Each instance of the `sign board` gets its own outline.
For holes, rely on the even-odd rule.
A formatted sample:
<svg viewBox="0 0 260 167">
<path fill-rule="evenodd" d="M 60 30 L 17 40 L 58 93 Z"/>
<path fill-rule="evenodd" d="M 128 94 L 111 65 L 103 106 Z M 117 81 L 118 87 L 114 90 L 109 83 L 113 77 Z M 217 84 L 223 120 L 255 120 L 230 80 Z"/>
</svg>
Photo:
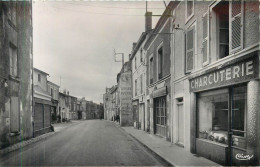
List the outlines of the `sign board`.
<svg viewBox="0 0 260 167">
<path fill-rule="evenodd" d="M 153 91 L 153 98 L 164 96 L 167 94 L 167 90 L 166 87 L 161 87 L 163 88 L 160 88 L 156 90 Z"/>
<path fill-rule="evenodd" d="M 224 86 L 228 86 L 234 84 L 245 82 L 258 77 L 258 65 L 257 58 L 251 58 L 233 64 L 202 75 L 198 77 L 191 79 L 190 80 L 190 91 L 193 92 L 216 88 Z"/>
</svg>

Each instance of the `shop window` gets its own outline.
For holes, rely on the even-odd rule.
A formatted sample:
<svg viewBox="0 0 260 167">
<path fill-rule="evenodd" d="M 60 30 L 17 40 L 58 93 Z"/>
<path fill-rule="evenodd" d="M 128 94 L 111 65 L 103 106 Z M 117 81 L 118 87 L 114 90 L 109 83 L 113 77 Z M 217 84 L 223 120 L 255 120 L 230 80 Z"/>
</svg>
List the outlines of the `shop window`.
<svg viewBox="0 0 260 167">
<path fill-rule="evenodd" d="M 224 89 L 212 91 L 201 93 L 198 96 L 198 137 L 220 143 L 228 144 L 228 131 L 232 131 L 232 145 L 242 148 L 246 148 L 246 144 L 245 140 L 246 134 L 246 126 L 245 122 L 246 118 L 246 85 L 241 87 L 233 87 L 228 89 Z M 229 124 L 232 125 L 229 130 Z M 229 106 L 231 103 L 231 109 Z M 231 118 L 228 116 L 231 115 Z"/>
<path fill-rule="evenodd" d="M 162 98 L 157 98 L 155 101 L 155 109 L 156 119 L 156 123 L 157 125 L 161 125 L 166 126 L 166 98 L 164 97 L 160 97 Z"/>
<path fill-rule="evenodd" d="M 162 79 L 163 75 L 162 76 L 163 66 L 163 47 L 160 47 L 158 50 L 158 78 L 159 80 Z"/>
<path fill-rule="evenodd" d="M 17 54 L 17 48 L 12 44 L 10 44 L 9 49 L 10 65 L 10 75 L 14 76 L 16 77 L 18 72 L 17 67 L 18 67 Z"/>
</svg>

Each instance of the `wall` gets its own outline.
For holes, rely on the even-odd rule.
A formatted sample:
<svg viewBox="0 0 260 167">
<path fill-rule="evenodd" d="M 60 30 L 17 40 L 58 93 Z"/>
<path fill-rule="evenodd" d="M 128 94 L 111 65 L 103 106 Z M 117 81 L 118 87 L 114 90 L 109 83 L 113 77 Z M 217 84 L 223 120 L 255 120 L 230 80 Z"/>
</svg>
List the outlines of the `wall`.
<svg viewBox="0 0 260 167">
<path fill-rule="evenodd" d="M 30 37 L 32 36 L 31 17 L 30 13 L 31 7 L 31 2 L 16 2 L 18 10 L 16 16 L 16 26 L 14 26 L 8 22 L 7 11 L 10 4 L 9 2 L 0 2 L 0 21 L 0 66 L 0 81 L 5 78 L 9 87 L 5 87 L 1 81 L 0 92 L 0 148 L 2 148 L 15 143 L 21 140 L 24 140 L 32 137 L 32 119 L 32 61 L 32 42 Z M 9 42 L 13 43 L 17 49 L 17 65 L 18 77 L 10 79 L 9 74 L 10 74 L 9 67 L 10 64 L 9 59 Z M 11 130 L 10 132 L 11 120 L 11 115 L 18 115 L 18 120 L 14 121 L 17 123 L 18 121 L 19 132 L 14 135 L 10 136 Z M 10 96 L 14 97 L 18 97 L 18 113 L 11 113 L 10 104 Z M 14 30 L 15 28 L 17 32 Z"/>
</svg>

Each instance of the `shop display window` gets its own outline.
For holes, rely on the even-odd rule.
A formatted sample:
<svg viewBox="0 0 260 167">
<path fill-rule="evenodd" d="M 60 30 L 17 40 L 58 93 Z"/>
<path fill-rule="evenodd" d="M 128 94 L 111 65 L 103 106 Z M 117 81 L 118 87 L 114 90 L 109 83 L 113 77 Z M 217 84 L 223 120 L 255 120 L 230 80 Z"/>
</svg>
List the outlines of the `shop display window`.
<svg viewBox="0 0 260 167">
<path fill-rule="evenodd" d="M 246 96 L 247 98 L 246 90 L 246 86 L 241 86 L 239 87 L 232 87 L 228 89 L 223 89 L 205 92 L 198 94 L 198 117 L 197 115 L 198 121 L 198 132 L 197 136 L 200 138 L 210 140 L 215 142 L 224 144 L 228 144 L 228 131 L 230 131 L 232 135 L 231 136 L 231 146 L 244 149 L 246 148 Z M 231 115 L 231 118 L 229 119 L 228 115 Z M 229 123 L 230 125 L 230 130 L 229 127 Z"/>
<path fill-rule="evenodd" d="M 223 89 L 221 90 L 211 91 L 203 93 L 200 93 L 198 99 L 198 108 L 199 112 L 198 113 L 198 137 L 214 141 L 225 144 L 227 144 L 228 124 L 228 99 L 229 95 L 228 93 L 228 89 Z"/>
</svg>

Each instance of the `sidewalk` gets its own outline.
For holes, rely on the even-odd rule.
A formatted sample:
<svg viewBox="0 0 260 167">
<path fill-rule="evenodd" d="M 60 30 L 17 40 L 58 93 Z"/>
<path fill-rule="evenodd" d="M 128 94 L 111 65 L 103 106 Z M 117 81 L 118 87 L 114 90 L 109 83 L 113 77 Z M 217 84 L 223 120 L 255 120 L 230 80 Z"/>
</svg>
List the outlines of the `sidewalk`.
<svg viewBox="0 0 260 167">
<path fill-rule="evenodd" d="M 52 124 L 54 127 L 54 132 L 50 132 L 27 140 L 23 141 L 20 142 L 10 146 L 3 149 L 0 149 L 0 156 L 16 150 L 17 150 L 26 146 L 37 142 L 45 139 L 61 131 L 66 128 L 77 124 L 82 122 L 82 120 L 72 120 L 71 122 L 65 123 L 60 123 Z"/>
<path fill-rule="evenodd" d="M 180 147 L 161 138 L 154 135 L 149 134 L 141 130 L 134 129 L 133 127 L 122 127 L 124 130 L 136 139 L 146 147 L 162 158 L 164 159 L 174 166 L 221 166 L 218 164 L 213 162 L 202 157 L 197 157 Z"/>
</svg>

